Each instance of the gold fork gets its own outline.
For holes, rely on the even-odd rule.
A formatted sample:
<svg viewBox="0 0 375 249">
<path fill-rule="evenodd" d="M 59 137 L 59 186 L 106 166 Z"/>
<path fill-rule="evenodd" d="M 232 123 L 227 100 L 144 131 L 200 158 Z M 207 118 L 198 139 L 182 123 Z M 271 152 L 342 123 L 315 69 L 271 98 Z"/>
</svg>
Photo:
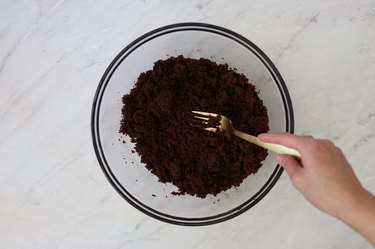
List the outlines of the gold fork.
<svg viewBox="0 0 375 249">
<path fill-rule="evenodd" d="M 285 154 L 293 156 L 300 159 L 301 156 L 298 151 L 279 144 L 271 143 L 264 142 L 254 136 L 239 131 L 234 128 L 230 119 L 222 115 L 213 113 L 197 111 L 191 111 L 195 114 L 194 118 L 203 124 L 202 129 L 212 132 L 224 131 L 228 135 L 232 134 L 259 146 L 274 152 L 278 154 Z M 215 127 L 207 127 L 212 123 L 210 119 L 212 118 L 214 119 L 222 117 L 218 123 Z M 215 119 L 213 122 L 215 123 Z"/>
</svg>

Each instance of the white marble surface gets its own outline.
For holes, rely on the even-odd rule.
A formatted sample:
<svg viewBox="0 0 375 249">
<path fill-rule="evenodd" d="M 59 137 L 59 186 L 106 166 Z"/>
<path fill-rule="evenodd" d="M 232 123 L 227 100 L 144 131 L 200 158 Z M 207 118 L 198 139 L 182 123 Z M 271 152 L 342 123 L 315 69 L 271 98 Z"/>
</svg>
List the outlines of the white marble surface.
<svg viewBox="0 0 375 249">
<path fill-rule="evenodd" d="M 278 67 L 286 82 L 293 100 L 296 120 L 296 133 L 333 139 L 345 152 L 364 186 L 375 193 L 375 99 L 375 2 L 370 0 L 326 1 L 266 1 L 260 0 L 216 1 L 150 1 L 33 0 L 0 0 L 0 242 L 0 248 L 233 248 L 372 248 L 367 242 L 345 225 L 315 209 L 293 188 L 285 174 L 267 196 L 256 206 L 244 214 L 227 222 L 207 227 L 182 227 L 166 224 L 148 217 L 133 208 L 116 193 L 105 178 L 96 160 L 91 142 L 90 127 L 90 113 L 93 96 L 101 76 L 110 62 L 121 49 L 138 36 L 157 27 L 172 23 L 188 21 L 206 22 L 226 27 L 246 36 L 264 50 Z"/>
</svg>

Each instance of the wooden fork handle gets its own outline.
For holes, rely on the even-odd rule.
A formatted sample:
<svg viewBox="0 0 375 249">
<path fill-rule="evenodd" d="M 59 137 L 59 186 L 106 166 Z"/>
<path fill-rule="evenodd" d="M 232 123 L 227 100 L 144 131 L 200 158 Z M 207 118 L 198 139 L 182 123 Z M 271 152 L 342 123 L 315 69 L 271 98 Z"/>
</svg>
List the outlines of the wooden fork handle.
<svg viewBox="0 0 375 249">
<path fill-rule="evenodd" d="M 284 154 L 293 156 L 300 159 L 301 157 L 300 153 L 294 149 L 278 144 L 273 143 L 269 143 L 261 141 L 260 139 L 256 137 L 242 132 L 234 129 L 233 134 L 241 138 L 259 146 L 274 152 L 278 154 Z"/>
</svg>

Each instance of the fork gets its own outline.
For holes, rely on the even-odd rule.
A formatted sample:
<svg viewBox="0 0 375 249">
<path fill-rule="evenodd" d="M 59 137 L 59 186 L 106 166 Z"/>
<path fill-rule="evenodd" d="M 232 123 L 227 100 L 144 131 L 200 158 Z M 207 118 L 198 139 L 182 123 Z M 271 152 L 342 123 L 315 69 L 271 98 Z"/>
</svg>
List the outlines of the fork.
<svg viewBox="0 0 375 249">
<path fill-rule="evenodd" d="M 293 156 L 297 158 L 302 158 L 299 152 L 293 149 L 279 144 L 271 143 L 264 142 L 255 136 L 250 135 L 237 130 L 233 126 L 231 121 L 229 118 L 219 114 L 206 112 L 196 111 L 191 111 L 195 114 L 194 119 L 198 121 L 203 124 L 202 129 L 207 131 L 214 132 L 223 131 L 227 136 L 234 135 L 250 142 L 261 147 L 269 150 L 274 152 L 278 154 L 284 154 Z M 214 119 L 221 120 L 217 122 L 214 127 L 210 126 L 217 120 L 211 120 Z"/>
</svg>

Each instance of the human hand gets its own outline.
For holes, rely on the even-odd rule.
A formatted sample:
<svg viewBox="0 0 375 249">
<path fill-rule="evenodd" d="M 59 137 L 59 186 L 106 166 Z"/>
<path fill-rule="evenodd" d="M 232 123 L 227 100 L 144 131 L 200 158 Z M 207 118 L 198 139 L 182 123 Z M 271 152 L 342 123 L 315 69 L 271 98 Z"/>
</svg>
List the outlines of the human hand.
<svg viewBox="0 0 375 249">
<path fill-rule="evenodd" d="M 338 218 L 342 218 L 343 212 L 351 205 L 357 201 L 360 196 L 366 195 L 366 191 L 361 185 L 341 150 L 328 140 L 315 139 L 307 136 L 299 136 L 287 133 L 276 133 L 274 134 L 269 133 L 257 136 L 263 141 L 281 144 L 297 150 L 301 155 L 301 161 L 291 156 L 285 155 L 277 155 L 277 162 L 286 170 L 293 184 L 304 196 L 309 201 L 314 205 L 323 211 Z"/>
</svg>

